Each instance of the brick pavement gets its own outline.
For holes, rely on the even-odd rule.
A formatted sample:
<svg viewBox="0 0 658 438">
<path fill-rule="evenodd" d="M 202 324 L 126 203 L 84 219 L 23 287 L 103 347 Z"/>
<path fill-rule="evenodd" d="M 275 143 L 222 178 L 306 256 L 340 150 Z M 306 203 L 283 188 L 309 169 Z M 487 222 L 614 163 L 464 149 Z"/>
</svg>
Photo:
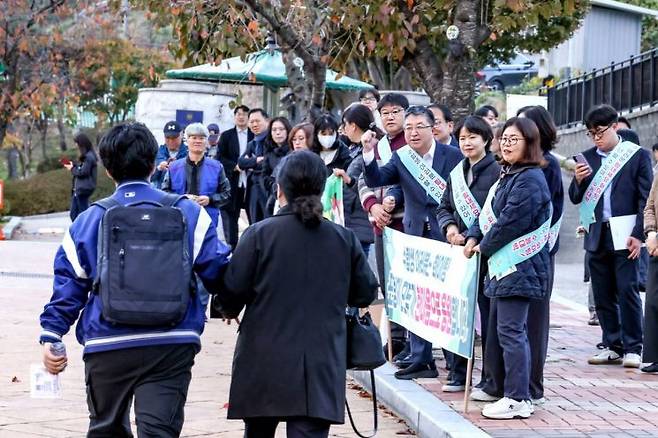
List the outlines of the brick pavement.
<svg viewBox="0 0 658 438">
<path fill-rule="evenodd" d="M 600 328 L 588 326 L 586 314 L 553 302 L 551 308 L 552 314 L 548 357 L 545 370 L 545 389 L 546 405 L 536 408 L 535 413 L 527 420 L 488 420 L 479 414 L 485 403 L 470 402 L 468 419 L 494 437 L 524 437 L 529 436 L 552 437 L 579 437 L 584 436 L 607 437 L 658 437 L 658 376 L 644 374 L 636 369 L 627 369 L 619 365 L 587 365 L 587 359 L 596 352 L 595 346 L 600 340 Z M 451 394 L 441 392 L 441 384 L 434 379 L 424 379 L 417 381 L 458 412 L 463 412 L 463 393 Z M 473 375 L 476 383 L 479 379 L 479 359 Z M 445 379 L 447 372 L 441 372 L 440 379 Z"/>
<path fill-rule="evenodd" d="M 0 364 L 0 438 L 45 437 L 80 437 L 85 435 L 88 422 L 81 349 L 70 332 L 65 338 L 70 359 L 66 372 L 62 375 L 64 396 L 59 400 L 37 400 L 29 398 L 29 365 L 40 361 L 41 348 L 37 342 L 39 330 L 38 315 L 52 292 L 52 260 L 58 243 L 0 241 Z M 238 438 L 243 436 L 243 422 L 226 420 L 226 409 L 233 351 L 236 337 L 236 325 L 228 326 L 213 319 L 207 326 L 202 338 L 203 348 L 196 358 L 185 413 L 186 418 L 182 437 L 207 437 Z M 348 383 L 348 398 L 359 428 L 366 432 L 370 431 L 372 402 L 353 385 Z M 379 411 L 380 438 L 390 438 L 413 435 L 404 422 L 382 407 Z M 355 437 L 349 424 L 331 427 L 331 437 Z M 277 437 L 285 437 L 285 429 L 282 425 L 277 432 Z"/>
</svg>

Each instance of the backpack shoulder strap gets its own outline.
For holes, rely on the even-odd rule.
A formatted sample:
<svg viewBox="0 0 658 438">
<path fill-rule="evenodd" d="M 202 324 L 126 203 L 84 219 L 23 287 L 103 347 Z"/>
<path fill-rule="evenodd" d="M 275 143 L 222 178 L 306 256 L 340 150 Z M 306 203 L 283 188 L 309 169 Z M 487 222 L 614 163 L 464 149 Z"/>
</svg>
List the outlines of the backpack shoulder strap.
<svg viewBox="0 0 658 438">
<path fill-rule="evenodd" d="M 173 193 L 165 193 L 160 202 L 164 207 L 174 207 L 181 199 L 186 198 L 184 197 L 186 196 Z"/>
<path fill-rule="evenodd" d="M 113 207 L 119 206 L 123 205 L 116 200 L 110 196 L 99 200 L 93 203 L 92 205 L 96 205 L 104 210 L 108 210 Z"/>
</svg>

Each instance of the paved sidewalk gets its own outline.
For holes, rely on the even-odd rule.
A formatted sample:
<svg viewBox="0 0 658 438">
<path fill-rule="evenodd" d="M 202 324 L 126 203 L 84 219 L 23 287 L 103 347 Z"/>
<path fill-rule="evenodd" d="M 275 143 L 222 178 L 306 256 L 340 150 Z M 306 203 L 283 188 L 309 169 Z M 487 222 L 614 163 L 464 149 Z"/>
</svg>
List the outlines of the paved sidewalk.
<svg viewBox="0 0 658 438">
<path fill-rule="evenodd" d="M 527 420 L 488 420 L 481 416 L 480 412 L 485 403 L 470 402 L 470 412 L 465 417 L 494 437 L 526 437 L 530 436 L 561 437 L 593 436 L 598 437 L 658 437 L 658 376 L 647 375 L 636 369 L 627 369 L 619 365 L 587 365 L 587 359 L 597 351 L 595 346 L 601 339 L 600 327 L 587 326 L 587 314 L 581 310 L 574 310 L 553 301 L 552 308 L 549 353 L 545 370 L 545 394 L 547 401 L 545 405 L 537 408 L 535 413 Z M 449 394 L 441 392 L 441 384 L 434 379 L 418 380 L 422 385 L 459 412 L 463 412 L 463 393 Z M 474 373 L 474 382 L 479 381 L 480 372 L 478 359 Z M 447 372 L 441 371 L 440 380 L 445 380 Z"/>
<path fill-rule="evenodd" d="M 33 437 L 80 437 L 85 435 L 88 421 L 81 350 L 72 332 L 65 336 L 70 362 L 63 376 L 64 397 L 59 400 L 37 400 L 29 398 L 29 365 L 40 362 L 41 348 L 36 341 L 40 330 L 38 320 L 39 312 L 50 296 L 52 284 L 52 260 L 58 244 L 53 242 L 29 242 L 8 241 L 0 243 L 0 347 L 0 437 L 12 438 Z M 182 437 L 208 437 L 239 438 L 243 436 L 243 422 L 226 420 L 226 408 L 236 330 L 236 325 L 227 326 L 219 321 L 212 320 L 207 326 L 202 338 L 203 348 L 197 357 L 185 412 L 186 419 Z M 372 413 L 372 401 L 355 385 L 348 383 L 348 398 L 359 428 L 367 433 L 371 429 Z M 390 438 L 414 435 L 404 423 L 385 409 L 379 408 L 379 437 Z M 348 438 L 355 436 L 349 424 L 331 427 L 331 436 Z M 285 428 L 281 425 L 276 437 L 285 437 Z"/>
</svg>

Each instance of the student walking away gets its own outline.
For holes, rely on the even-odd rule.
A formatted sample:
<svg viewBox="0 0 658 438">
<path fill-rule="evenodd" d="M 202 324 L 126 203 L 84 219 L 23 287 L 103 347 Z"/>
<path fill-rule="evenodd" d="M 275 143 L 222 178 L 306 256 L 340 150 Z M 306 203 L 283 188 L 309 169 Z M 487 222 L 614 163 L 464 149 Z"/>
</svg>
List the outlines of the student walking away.
<svg viewBox="0 0 658 438">
<path fill-rule="evenodd" d="M 217 231 L 220 241 L 226 242 L 223 232 L 223 226 L 221 220 L 220 210 L 230 203 L 230 184 L 225 174 L 223 167 L 220 162 L 206 157 L 208 132 L 202 123 L 194 123 L 187 126 L 185 131 L 188 142 L 188 154 L 187 158 L 175 161 L 169 166 L 169 170 L 163 181 L 162 190 L 182 195 L 192 200 L 205 209 Z M 202 305 L 206 307 L 209 300 L 209 295 L 203 285 L 199 284 L 198 292 Z"/>
<path fill-rule="evenodd" d="M 188 152 L 187 147 L 182 141 L 182 128 L 178 122 L 174 121 L 170 121 L 165 124 L 163 131 L 165 139 L 165 144 L 159 146 L 155 161 L 155 165 L 156 169 L 154 173 L 151 177 L 151 182 L 155 188 L 160 189 L 166 173 L 167 173 L 169 166 L 172 162 L 186 157 Z"/>
<path fill-rule="evenodd" d="M 291 151 L 288 141 L 289 134 L 292 128 L 287 118 L 283 117 L 275 117 L 270 122 L 268 129 L 268 135 L 264 143 L 264 150 L 263 155 L 264 159 L 261 164 L 262 168 L 261 184 L 263 185 L 263 189 L 268 195 L 266 211 L 267 218 L 273 214 L 276 198 L 276 193 L 275 182 L 277 167 L 284 156 Z"/>
<path fill-rule="evenodd" d="M 244 419 L 246 438 L 273 438 L 279 422 L 286 422 L 288 437 L 328 437 L 330 425 L 344 423 L 346 352 L 345 306 L 366 307 L 376 298 L 377 283 L 356 237 L 352 231 L 323 219 L 320 199 L 327 173 L 325 164 L 317 155 L 308 151 L 298 151 L 284 158 L 278 177 L 277 197 L 281 208 L 277 214 L 248 228 L 240 240 L 224 277 L 223 293 L 219 296 L 226 317 L 235 317 L 245 307 L 235 352 L 229 400 L 228 419 Z"/>
<path fill-rule="evenodd" d="M 639 293 L 638 259 L 644 234 L 643 223 L 643 214 L 652 179 L 651 163 L 648 152 L 630 142 L 622 141 L 615 130 L 618 118 L 616 110 L 607 104 L 590 109 L 585 119 L 588 135 L 593 139 L 595 146 L 581 153 L 569 191 L 569 197 L 574 204 L 579 204 L 580 223 L 586 230 L 584 245 L 589 257 L 589 267 L 597 314 L 603 334 L 603 343 L 607 347 L 587 360 L 592 365 L 618 363 L 635 368 L 640 367 L 643 335 L 642 324 L 642 305 Z M 632 229 L 618 231 L 627 235 L 624 249 L 616 250 L 613 243 L 611 218 L 634 215 L 636 219 Z"/>
<path fill-rule="evenodd" d="M 485 293 L 491 300 L 488 337 L 485 352 L 485 367 L 489 367 L 489 358 L 504 357 L 504 397 L 497 401 L 484 407 L 481 415 L 493 419 L 528 418 L 534 410 L 530 397 L 530 353 L 527 327 L 529 315 L 530 300 L 542 300 L 547 292 L 548 272 L 550 267 L 548 241 L 551 217 L 551 198 L 545 178 L 540 168 L 543 163 L 539 132 L 534 122 L 527 118 L 513 117 L 506 122 L 501 140 L 501 149 L 504 165 L 500 179 L 490 190 L 478 219 L 469 229 L 464 254 L 469 258 L 476 252 L 487 258 L 488 273 L 485 283 Z M 530 249 L 517 243 L 530 239 L 539 243 Z M 492 394 L 488 401 L 497 400 Z"/>
<path fill-rule="evenodd" d="M 436 214 L 439 228 L 450 244 L 464 246 L 467 230 L 477 219 L 490 189 L 498 179 L 500 174 L 500 167 L 490 151 L 490 146 L 493 136 L 490 126 L 480 116 L 470 116 L 457 126 L 456 133 L 459 139 L 460 149 L 465 158 L 451 171 L 443 197 Z M 480 283 L 477 300 L 481 321 L 482 355 L 484 359 L 487 339 L 487 328 L 490 305 L 489 299 L 484 293 L 484 278 L 486 274 L 486 260 L 482 260 L 480 268 Z M 467 376 L 467 360 L 459 355 L 454 355 L 447 383 L 441 388 L 445 392 L 455 392 L 464 390 Z M 477 386 L 484 386 L 486 373 L 486 365 L 483 361 L 481 382 Z"/>
<path fill-rule="evenodd" d="M 246 153 L 248 142 L 253 139 L 253 134 L 248 127 L 248 118 L 249 108 L 241 104 L 234 109 L 234 119 L 235 127 L 223 132 L 219 137 L 217 159 L 221 162 L 229 179 L 231 190 L 231 201 L 222 214 L 224 221 L 227 241 L 234 249 L 238 239 L 238 222 L 242 208 L 248 211 L 248 204 L 246 200 L 247 192 L 247 172 L 238 166 L 239 157 Z"/>
<path fill-rule="evenodd" d="M 83 133 L 77 133 L 74 138 L 74 142 L 78 148 L 79 154 L 78 161 L 74 163 L 69 161 L 63 163 L 63 166 L 70 171 L 73 177 L 72 184 L 72 192 L 70 212 L 70 218 L 74 222 L 78 215 L 85 211 L 89 206 L 89 199 L 95 190 L 97 182 L 97 157 L 92 144 L 88 136 Z"/>
<path fill-rule="evenodd" d="M 463 156 L 456 148 L 438 143 L 433 139 L 432 128 L 435 122 L 433 113 L 425 107 L 415 106 L 407 109 L 405 113 L 404 130 L 408 146 L 393 152 L 389 162 L 380 168 L 375 160 L 374 145 L 377 144 L 374 132 L 368 131 L 362 138 L 363 145 L 364 175 L 366 184 L 371 187 L 399 184 L 404 198 L 405 209 L 403 222 L 405 234 L 445 241 L 445 237 L 439 228 L 435 212 L 441 200 L 450 171 L 462 160 Z M 424 377 L 437 377 L 438 374 L 432 353 L 432 344 L 409 331 L 410 345 L 410 354 L 407 367 L 395 372 L 395 378 L 407 380 Z M 402 200 L 396 199 L 395 205 Z"/>
<path fill-rule="evenodd" d="M 209 133 L 208 140 L 208 148 L 206 154 L 206 156 L 212 159 L 217 159 L 218 149 L 218 143 L 220 135 L 220 130 L 217 124 L 212 123 L 207 126 L 207 129 Z"/>
<path fill-rule="evenodd" d="M 345 215 L 345 226 L 353 231 L 357 236 L 367 257 L 369 255 L 370 247 L 374 241 L 374 234 L 366 212 L 360 202 L 358 191 L 357 182 L 363 171 L 363 164 L 361 138 L 364 133 L 369 130 L 374 130 L 379 138 L 383 137 L 384 133 L 376 127 L 371 110 L 365 105 L 357 104 L 349 107 L 343 114 L 343 129 L 350 142 L 349 149 L 352 160 L 347 169 L 334 169 L 333 173 L 343 179 L 344 185 L 344 192 L 343 199 Z"/>
<path fill-rule="evenodd" d="M 249 220 L 251 224 L 255 223 L 261 220 L 265 217 L 266 205 L 268 194 L 263 190 L 262 177 L 262 166 L 264 147 L 264 142 L 268 135 L 269 116 L 263 109 L 257 108 L 249 111 L 248 117 L 250 130 L 253 132 L 254 138 L 248 143 L 246 151 L 240 157 L 238 161 L 239 168 L 247 171 L 248 202 Z"/>
<path fill-rule="evenodd" d="M 200 349 L 200 338 L 204 325 L 203 308 L 193 288 L 192 273 L 196 273 L 208 290 L 217 292 L 220 273 L 227 263 L 228 247 L 220 243 L 208 214 L 195 202 L 153 189 L 147 180 L 153 171 L 158 144 L 145 125 L 135 123 L 115 126 L 100 140 L 99 151 L 104 167 L 118 186 L 110 198 L 93 205 L 73 222 L 55 256 L 53 295 L 40 316 L 44 366 L 54 375 L 65 369 L 68 358 L 50 353 L 51 343 L 60 342 L 80 314 L 76 331 L 77 339 L 83 346 L 87 400 L 90 417 L 88 437 L 132 437 L 129 415 L 134 405 L 138 436 L 179 437 L 183 423 L 183 411 L 195 355 Z M 160 231 L 164 228 L 171 231 L 165 239 Z M 124 306 L 127 298 L 132 305 Z"/>
<path fill-rule="evenodd" d="M 437 103 L 433 103 L 427 106 L 435 117 L 435 124 L 432 129 L 435 140 L 439 143 L 449 145 L 456 147 L 459 147 L 459 142 L 453 133 L 454 125 L 454 120 L 451 112 L 447 105 Z"/>
<path fill-rule="evenodd" d="M 362 174 L 359 178 L 357 184 L 360 201 L 367 214 L 375 235 L 375 245 L 374 245 L 378 276 L 382 293 L 386 294 L 386 288 L 384 274 L 384 254 L 382 234 L 384 227 L 388 226 L 399 231 L 403 231 L 402 221 L 404 210 L 403 202 L 399 202 L 393 206 L 384 206 L 384 199 L 395 190 L 398 194 L 399 200 L 403 200 L 399 187 L 380 187 L 374 188 L 368 187 Z M 404 95 L 397 93 L 389 93 L 380 100 L 377 107 L 383 121 L 385 136 L 380 139 L 374 149 L 375 159 L 379 166 L 383 166 L 390 160 L 392 153 L 406 145 L 404 130 L 404 112 L 409 106 L 408 100 Z M 408 357 L 410 352 L 407 340 L 407 332 L 403 327 L 391 321 L 391 328 L 393 359 L 401 361 Z M 385 354 L 388 355 L 388 349 L 386 345 Z"/>
</svg>

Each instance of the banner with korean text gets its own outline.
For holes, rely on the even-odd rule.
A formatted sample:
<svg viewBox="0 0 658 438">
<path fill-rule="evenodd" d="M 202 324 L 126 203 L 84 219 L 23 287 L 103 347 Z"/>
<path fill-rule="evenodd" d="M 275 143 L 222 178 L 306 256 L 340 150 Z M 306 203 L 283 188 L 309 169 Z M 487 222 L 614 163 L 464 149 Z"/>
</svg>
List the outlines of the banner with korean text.
<svg viewBox="0 0 658 438">
<path fill-rule="evenodd" d="M 463 247 L 451 245 L 437 241 L 409 235 L 385 227 L 384 234 L 384 254 L 386 285 L 386 310 L 389 319 L 403 326 L 415 334 L 433 343 L 435 347 L 441 347 L 466 358 L 472 358 L 474 339 L 475 310 L 477 301 L 479 254 L 468 260 L 463 254 Z"/>
</svg>

